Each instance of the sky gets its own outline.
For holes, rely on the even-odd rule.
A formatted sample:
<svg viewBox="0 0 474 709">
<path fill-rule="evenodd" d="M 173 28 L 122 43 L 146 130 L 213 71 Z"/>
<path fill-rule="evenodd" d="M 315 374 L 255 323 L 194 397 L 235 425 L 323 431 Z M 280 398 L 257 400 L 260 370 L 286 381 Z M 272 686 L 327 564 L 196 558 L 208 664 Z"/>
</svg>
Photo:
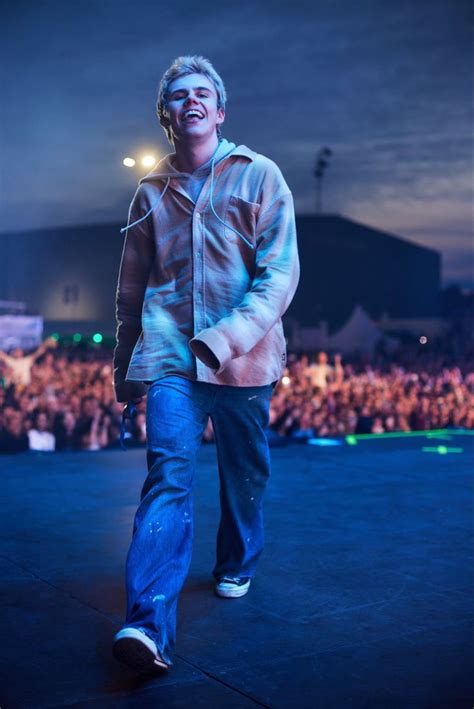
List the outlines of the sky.
<svg viewBox="0 0 474 709">
<path fill-rule="evenodd" d="M 224 81 L 228 98 L 222 136 L 266 155 L 279 165 L 293 194 L 297 214 L 314 213 L 316 184 L 313 172 L 318 151 L 325 145 L 333 151 L 323 182 L 322 211 L 336 213 L 440 251 L 443 257 L 442 285 L 458 284 L 472 288 L 473 66 L 472 14 L 468 0 L 255 0 L 221 1 L 77 0 L 71 4 L 54 0 L 17 0 L 1 10 L 0 207 L 0 233 L 68 225 L 124 221 L 139 177 L 148 170 L 122 166 L 124 156 L 138 157 L 151 152 L 158 159 L 173 151 L 154 113 L 159 78 L 177 56 L 197 53 L 209 58 Z"/>
</svg>

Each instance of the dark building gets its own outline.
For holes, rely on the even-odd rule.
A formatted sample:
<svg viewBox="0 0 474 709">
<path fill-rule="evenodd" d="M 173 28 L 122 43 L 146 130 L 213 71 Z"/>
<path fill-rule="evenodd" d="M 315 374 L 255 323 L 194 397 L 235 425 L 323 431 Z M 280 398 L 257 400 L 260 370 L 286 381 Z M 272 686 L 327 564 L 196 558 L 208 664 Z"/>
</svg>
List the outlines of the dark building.
<svg viewBox="0 0 474 709">
<path fill-rule="evenodd" d="M 286 317 L 296 321 L 303 327 L 312 327 L 325 320 L 331 333 L 347 321 L 355 305 L 360 305 L 376 321 L 384 312 L 390 319 L 401 320 L 439 317 L 440 253 L 342 217 L 329 215 L 315 216 L 297 216 L 297 226 L 301 267 L 300 285 Z M 30 311 L 44 316 L 46 333 L 55 330 L 66 333 L 79 327 L 84 334 L 90 334 L 100 328 L 104 334 L 114 335 L 115 329 L 115 292 L 124 236 L 120 232 L 121 223 L 93 225 L 1 234 L 0 283 L 0 300 L 24 301 Z"/>
<path fill-rule="evenodd" d="M 113 335 L 115 331 L 115 292 L 124 237 L 120 232 L 121 224 L 97 224 L 91 225 L 38 230 L 5 234 L 0 235 L 1 252 L 0 267 L 0 300 L 24 301 L 30 311 L 43 315 L 47 334 L 54 330 L 67 334 L 77 329 L 84 334 L 90 334 L 98 329 L 105 334 Z"/>
<path fill-rule="evenodd" d="M 434 250 L 415 244 L 404 239 L 364 225 L 338 215 L 305 215 L 297 217 L 297 227 L 301 268 L 300 286 L 286 315 L 304 327 L 316 326 L 322 321 L 327 321 L 329 332 L 337 331 L 348 319 L 357 303 L 375 320 L 379 320 L 384 313 L 390 320 L 402 320 L 435 318 L 440 316 L 440 285 L 441 255 Z"/>
</svg>

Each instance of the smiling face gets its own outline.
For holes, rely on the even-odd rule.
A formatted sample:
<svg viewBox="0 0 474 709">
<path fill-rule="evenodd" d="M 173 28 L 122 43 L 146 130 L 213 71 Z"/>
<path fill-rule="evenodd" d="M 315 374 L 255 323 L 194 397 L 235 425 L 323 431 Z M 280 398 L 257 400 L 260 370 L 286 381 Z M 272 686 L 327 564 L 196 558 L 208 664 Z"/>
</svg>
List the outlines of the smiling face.
<svg viewBox="0 0 474 709">
<path fill-rule="evenodd" d="M 166 115 L 161 120 L 162 125 L 170 127 L 175 141 L 206 140 L 213 137 L 216 133 L 216 128 L 225 120 L 225 110 L 217 107 L 217 92 L 212 81 L 202 74 L 193 73 L 177 78 L 170 84 L 167 97 Z"/>
</svg>

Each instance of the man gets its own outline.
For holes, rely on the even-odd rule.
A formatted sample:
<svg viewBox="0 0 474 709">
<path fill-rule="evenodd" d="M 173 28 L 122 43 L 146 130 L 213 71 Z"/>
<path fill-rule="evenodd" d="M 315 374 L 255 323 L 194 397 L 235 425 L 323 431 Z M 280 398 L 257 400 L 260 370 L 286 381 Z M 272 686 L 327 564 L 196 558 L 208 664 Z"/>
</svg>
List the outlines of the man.
<svg viewBox="0 0 474 709">
<path fill-rule="evenodd" d="M 333 367 L 328 362 L 328 356 L 326 352 L 320 351 L 317 356 L 317 361 L 306 368 L 306 373 L 309 378 L 311 386 L 319 389 L 324 392 L 328 389 L 328 379 L 333 371 Z"/>
<path fill-rule="evenodd" d="M 49 337 L 33 352 L 27 356 L 20 347 L 15 347 L 10 355 L 0 350 L 0 358 L 7 366 L 6 386 L 11 384 L 24 386 L 25 387 L 30 385 L 32 379 L 31 374 L 32 368 L 35 363 L 48 349 L 57 347 L 57 342 L 55 338 Z"/>
<path fill-rule="evenodd" d="M 178 57 L 161 78 L 157 107 L 158 117 L 176 151 L 161 160 L 141 182 L 131 203 L 117 291 L 117 343 L 114 355 L 114 383 L 117 401 L 136 403 L 147 392 L 146 422 L 148 475 L 142 489 L 126 564 L 127 612 L 124 628 L 115 636 L 113 650 L 116 658 L 143 672 L 171 666 L 175 642 L 177 601 L 190 565 L 193 529 L 192 484 L 196 456 L 210 416 L 217 446 L 221 512 L 214 569 L 215 591 L 220 597 L 235 598 L 247 593 L 263 544 L 263 493 L 271 468 L 266 432 L 271 394 L 286 365 L 286 348 L 281 318 L 292 300 L 300 276 L 292 195 L 276 163 L 242 145 L 238 146 L 221 137 L 226 98 L 223 82 L 208 60 L 199 56 Z"/>
</svg>

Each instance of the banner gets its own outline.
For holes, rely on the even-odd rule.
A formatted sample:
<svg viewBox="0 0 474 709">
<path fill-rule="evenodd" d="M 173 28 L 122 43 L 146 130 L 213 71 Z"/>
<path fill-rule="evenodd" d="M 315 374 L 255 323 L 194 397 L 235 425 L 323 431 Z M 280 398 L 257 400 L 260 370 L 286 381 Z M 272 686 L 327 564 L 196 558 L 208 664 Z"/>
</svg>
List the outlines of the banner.
<svg viewBox="0 0 474 709">
<path fill-rule="evenodd" d="M 41 344 L 43 332 L 43 319 L 41 316 L 15 315 L 0 315 L 0 350 L 8 351 L 16 347 L 19 347 L 24 350 L 36 349 Z"/>
</svg>

